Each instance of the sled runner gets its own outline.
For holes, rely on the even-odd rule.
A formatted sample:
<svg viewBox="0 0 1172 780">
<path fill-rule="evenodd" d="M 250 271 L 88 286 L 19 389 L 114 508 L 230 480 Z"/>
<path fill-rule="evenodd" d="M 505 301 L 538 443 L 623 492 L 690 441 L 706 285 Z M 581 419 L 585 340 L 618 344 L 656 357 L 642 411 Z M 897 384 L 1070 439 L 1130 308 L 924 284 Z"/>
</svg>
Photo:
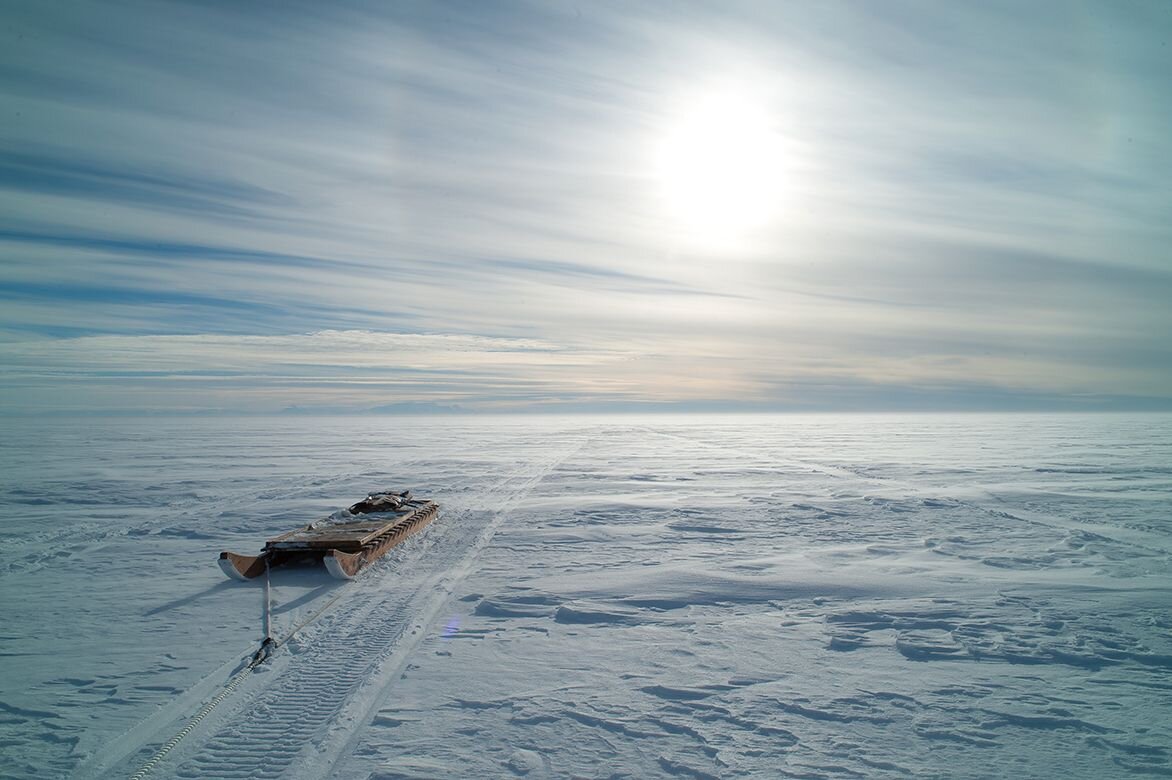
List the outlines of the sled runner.
<svg viewBox="0 0 1172 780">
<path fill-rule="evenodd" d="M 260 553 L 254 557 L 225 551 L 220 554 L 219 563 L 225 574 L 234 579 L 247 580 L 263 574 L 265 569 L 300 560 L 322 560 L 331 576 L 348 580 L 370 563 L 430 523 L 438 515 L 439 505 L 432 501 L 412 499 L 409 491 L 371 493 L 367 498 L 342 512 L 335 513 L 329 520 L 317 522 L 268 540 Z"/>
</svg>

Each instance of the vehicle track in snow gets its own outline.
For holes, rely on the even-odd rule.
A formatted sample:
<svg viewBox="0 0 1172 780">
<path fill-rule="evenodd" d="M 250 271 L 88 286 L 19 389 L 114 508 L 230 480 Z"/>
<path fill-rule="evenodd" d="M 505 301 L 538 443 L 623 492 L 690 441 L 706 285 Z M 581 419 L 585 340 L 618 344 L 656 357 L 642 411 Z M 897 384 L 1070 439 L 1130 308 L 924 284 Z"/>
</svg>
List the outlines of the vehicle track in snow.
<svg viewBox="0 0 1172 780">
<path fill-rule="evenodd" d="M 386 687 L 399 673 L 454 589 L 473 569 L 477 558 L 509 511 L 516 506 L 557 466 L 581 447 L 575 445 L 535 469 L 531 466 L 504 478 L 496 487 L 478 496 L 475 503 L 485 508 L 459 505 L 445 509 L 429 533 L 420 534 L 355 581 L 351 591 L 277 661 L 269 674 L 256 675 L 234 708 L 208 720 L 208 726 L 174 754 L 173 776 L 181 778 L 276 778 L 286 776 L 325 776 L 351 742 Z M 138 759 L 154 750 L 145 746 Z"/>
<path fill-rule="evenodd" d="M 1012 511 L 1006 511 L 1000 498 L 990 497 L 991 507 L 982 501 L 971 499 L 947 498 L 938 505 L 944 508 L 953 507 L 973 510 L 995 518 L 1049 529 L 1058 533 L 1078 533 L 1089 534 L 1123 546 L 1130 545 L 1156 555 L 1172 555 L 1172 551 L 1164 547 L 1151 533 L 1139 532 L 1114 525 L 1090 524 L 1050 514 L 1034 513 L 1014 506 Z M 901 489 L 908 495 L 920 495 L 920 486 L 898 478 L 872 475 L 850 467 L 825 463 L 807 458 L 783 458 L 768 453 L 751 456 L 767 464 L 758 468 L 785 473 L 784 469 L 799 470 L 803 469 L 835 478 L 871 485 L 883 489 Z M 731 453 L 743 458 L 748 454 L 742 449 L 676 433 L 669 433 L 648 427 L 639 428 L 649 434 L 706 448 Z"/>
</svg>

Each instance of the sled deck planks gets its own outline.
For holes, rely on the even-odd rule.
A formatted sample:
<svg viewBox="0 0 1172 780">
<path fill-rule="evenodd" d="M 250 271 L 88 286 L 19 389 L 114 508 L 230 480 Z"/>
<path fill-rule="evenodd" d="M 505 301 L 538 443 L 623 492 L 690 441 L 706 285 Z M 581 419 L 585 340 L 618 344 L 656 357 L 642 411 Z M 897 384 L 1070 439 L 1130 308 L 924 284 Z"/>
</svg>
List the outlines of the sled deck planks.
<svg viewBox="0 0 1172 780">
<path fill-rule="evenodd" d="M 270 539 L 258 555 L 250 556 L 225 551 L 220 554 L 219 563 L 226 575 L 234 579 L 247 580 L 262 575 L 266 570 L 294 560 L 321 560 L 332 576 L 344 579 L 351 578 L 372 562 L 428 525 L 438 515 L 439 505 L 432 501 L 415 500 L 408 503 L 400 510 L 372 513 L 363 519 L 354 522 L 317 526 L 310 525 Z"/>
</svg>

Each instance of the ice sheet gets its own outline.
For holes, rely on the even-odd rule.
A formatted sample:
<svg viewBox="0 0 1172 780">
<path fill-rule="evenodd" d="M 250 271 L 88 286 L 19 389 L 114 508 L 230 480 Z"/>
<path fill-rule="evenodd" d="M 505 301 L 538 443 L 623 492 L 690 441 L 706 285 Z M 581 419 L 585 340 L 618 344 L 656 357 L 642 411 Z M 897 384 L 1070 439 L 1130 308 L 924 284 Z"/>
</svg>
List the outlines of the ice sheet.
<svg viewBox="0 0 1172 780">
<path fill-rule="evenodd" d="M 1124 776 L 1172 774 L 1172 562 L 1172 418 L 1165 415 L 756 416 L 713 417 L 284 418 L 24 422 L 11 426 L 0 446 L 4 669 L 0 690 L 0 776 L 128 776 L 216 692 L 260 640 L 262 587 L 225 580 L 214 562 L 220 549 L 248 551 L 383 484 L 401 484 L 444 505 L 442 518 L 352 583 L 340 584 L 318 569 L 277 570 L 273 578 L 275 633 L 284 633 L 329 607 L 172 751 L 153 777 L 648 777 Z"/>
</svg>

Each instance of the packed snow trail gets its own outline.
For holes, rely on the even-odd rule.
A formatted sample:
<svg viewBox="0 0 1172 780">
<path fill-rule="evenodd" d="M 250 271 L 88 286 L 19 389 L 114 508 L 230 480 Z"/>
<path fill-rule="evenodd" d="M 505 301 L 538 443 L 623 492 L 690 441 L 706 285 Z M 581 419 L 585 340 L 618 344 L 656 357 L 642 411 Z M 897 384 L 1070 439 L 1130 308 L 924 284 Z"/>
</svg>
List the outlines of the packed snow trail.
<svg viewBox="0 0 1172 780">
<path fill-rule="evenodd" d="M 395 677 L 455 586 L 470 571 L 507 512 L 523 500 L 543 478 L 578 447 L 533 470 L 532 466 L 503 480 L 495 490 L 480 496 L 479 505 L 489 508 L 446 510 L 430 529 L 360 577 L 334 610 L 326 615 L 303 641 L 289 643 L 290 653 L 255 685 L 231 710 L 208 717 L 210 733 L 201 740 L 195 735 L 172 753 L 175 778 L 278 778 L 294 770 L 301 776 L 321 776 L 345 748 L 356 722 L 366 720 L 373 703 Z M 158 776 L 168 776 L 167 766 L 160 766 Z"/>
</svg>

